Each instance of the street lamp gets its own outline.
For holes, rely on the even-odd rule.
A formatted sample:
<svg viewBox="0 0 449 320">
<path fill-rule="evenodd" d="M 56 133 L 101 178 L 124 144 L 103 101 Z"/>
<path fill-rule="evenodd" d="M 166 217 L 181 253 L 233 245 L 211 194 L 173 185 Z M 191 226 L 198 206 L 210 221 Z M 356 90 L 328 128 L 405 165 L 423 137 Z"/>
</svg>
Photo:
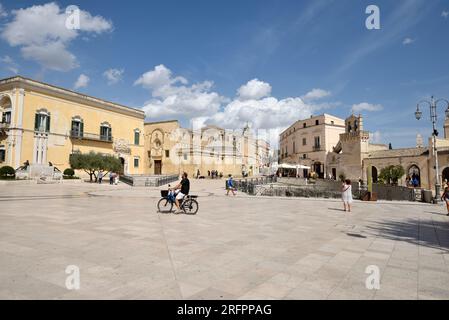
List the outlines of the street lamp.
<svg viewBox="0 0 449 320">
<path fill-rule="evenodd" d="M 415 113 L 415 117 L 418 121 L 422 117 L 422 113 L 419 108 L 420 105 L 425 103 L 425 104 L 429 105 L 430 109 L 430 117 L 432 124 L 433 130 L 432 134 L 433 138 L 433 148 L 435 160 L 435 194 L 434 203 L 438 203 L 438 199 L 440 192 L 440 184 L 438 162 L 438 158 L 436 142 L 436 136 L 438 135 L 438 131 L 436 130 L 437 114 L 437 107 L 438 103 L 443 102 L 447 104 L 445 112 L 446 118 L 449 118 L 449 101 L 443 98 L 435 100 L 433 96 L 432 96 L 430 101 L 426 100 L 421 100 L 417 105 Z"/>
</svg>

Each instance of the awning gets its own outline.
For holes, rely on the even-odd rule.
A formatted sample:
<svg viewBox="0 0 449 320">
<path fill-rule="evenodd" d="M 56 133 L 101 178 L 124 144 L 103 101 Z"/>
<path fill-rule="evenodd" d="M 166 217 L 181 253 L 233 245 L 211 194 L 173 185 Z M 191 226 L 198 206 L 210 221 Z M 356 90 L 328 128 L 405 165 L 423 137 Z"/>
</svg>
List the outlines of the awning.
<svg viewBox="0 0 449 320">
<path fill-rule="evenodd" d="M 310 169 L 310 167 L 308 166 L 297 164 L 296 165 L 292 164 L 283 163 L 278 165 L 278 168 L 289 169 Z"/>
</svg>

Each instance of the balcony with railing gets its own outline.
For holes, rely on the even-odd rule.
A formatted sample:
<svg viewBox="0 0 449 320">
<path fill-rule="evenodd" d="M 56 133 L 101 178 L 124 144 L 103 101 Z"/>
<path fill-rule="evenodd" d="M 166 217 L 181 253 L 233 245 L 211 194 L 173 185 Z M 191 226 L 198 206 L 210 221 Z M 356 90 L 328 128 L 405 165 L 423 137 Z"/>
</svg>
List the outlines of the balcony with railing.
<svg viewBox="0 0 449 320">
<path fill-rule="evenodd" d="M 313 150 L 314 152 L 318 151 L 322 151 L 322 149 L 321 145 L 315 145 L 313 146 Z"/>
<path fill-rule="evenodd" d="M 108 135 L 102 135 L 90 133 L 83 132 L 78 130 L 71 130 L 70 135 L 71 139 L 87 140 L 94 141 L 99 141 L 108 143 L 112 143 L 114 141 L 113 140 L 112 136 Z"/>
<path fill-rule="evenodd" d="M 5 130 L 9 128 L 10 127 L 10 123 L 8 122 L 0 122 L 0 131 L 1 129 Z"/>
</svg>

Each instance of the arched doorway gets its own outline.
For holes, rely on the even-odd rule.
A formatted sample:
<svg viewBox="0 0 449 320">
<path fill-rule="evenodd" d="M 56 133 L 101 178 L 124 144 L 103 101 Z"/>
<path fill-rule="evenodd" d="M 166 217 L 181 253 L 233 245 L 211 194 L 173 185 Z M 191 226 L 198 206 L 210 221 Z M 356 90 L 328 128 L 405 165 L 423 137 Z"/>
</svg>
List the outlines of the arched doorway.
<svg viewBox="0 0 449 320">
<path fill-rule="evenodd" d="M 446 167 L 442 172 L 442 177 L 441 177 L 443 182 L 445 182 L 446 179 L 449 183 L 449 167 Z"/>
<path fill-rule="evenodd" d="M 420 187 L 421 185 L 420 169 L 419 168 L 417 165 L 411 165 L 408 170 L 407 173 L 407 177 L 409 178 L 410 184 L 411 186 L 416 187 Z"/>
<path fill-rule="evenodd" d="M 378 181 L 378 171 L 376 167 L 374 166 L 372 166 L 372 181 L 373 183 L 377 183 Z"/>
<path fill-rule="evenodd" d="M 319 178 L 324 178 L 324 173 L 321 162 L 315 162 L 313 165 L 313 171 L 317 174 Z"/>
</svg>

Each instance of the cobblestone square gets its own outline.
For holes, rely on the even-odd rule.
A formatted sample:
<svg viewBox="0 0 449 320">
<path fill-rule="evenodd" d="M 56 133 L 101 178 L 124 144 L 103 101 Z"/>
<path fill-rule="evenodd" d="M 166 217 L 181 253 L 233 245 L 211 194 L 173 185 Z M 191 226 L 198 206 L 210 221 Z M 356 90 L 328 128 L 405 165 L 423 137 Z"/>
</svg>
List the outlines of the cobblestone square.
<svg viewBox="0 0 449 320">
<path fill-rule="evenodd" d="M 444 206 L 405 202 L 354 203 L 352 213 L 344 213 L 339 200 L 292 198 L 251 197 L 240 193 L 234 197 L 225 197 L 224 181 L 192 180 L 191 194 L 199 194 L 200 209 L 196 216 L 157 213 L 156 206 L 161 188 L 132 188 L 122 184 L 116 186 L 81 183 L 43 185 L 14 183 L 2 185 L 0 193 L 0 299 L 449 299 L 449 225 Z M 66 268 L 71 264 L 80 269 L 80 290 L 66 289 Z M 380 272 L 380 288 L 371 290 L 366 287 L 368 266 L 375 266 Z"/>
</svg>

